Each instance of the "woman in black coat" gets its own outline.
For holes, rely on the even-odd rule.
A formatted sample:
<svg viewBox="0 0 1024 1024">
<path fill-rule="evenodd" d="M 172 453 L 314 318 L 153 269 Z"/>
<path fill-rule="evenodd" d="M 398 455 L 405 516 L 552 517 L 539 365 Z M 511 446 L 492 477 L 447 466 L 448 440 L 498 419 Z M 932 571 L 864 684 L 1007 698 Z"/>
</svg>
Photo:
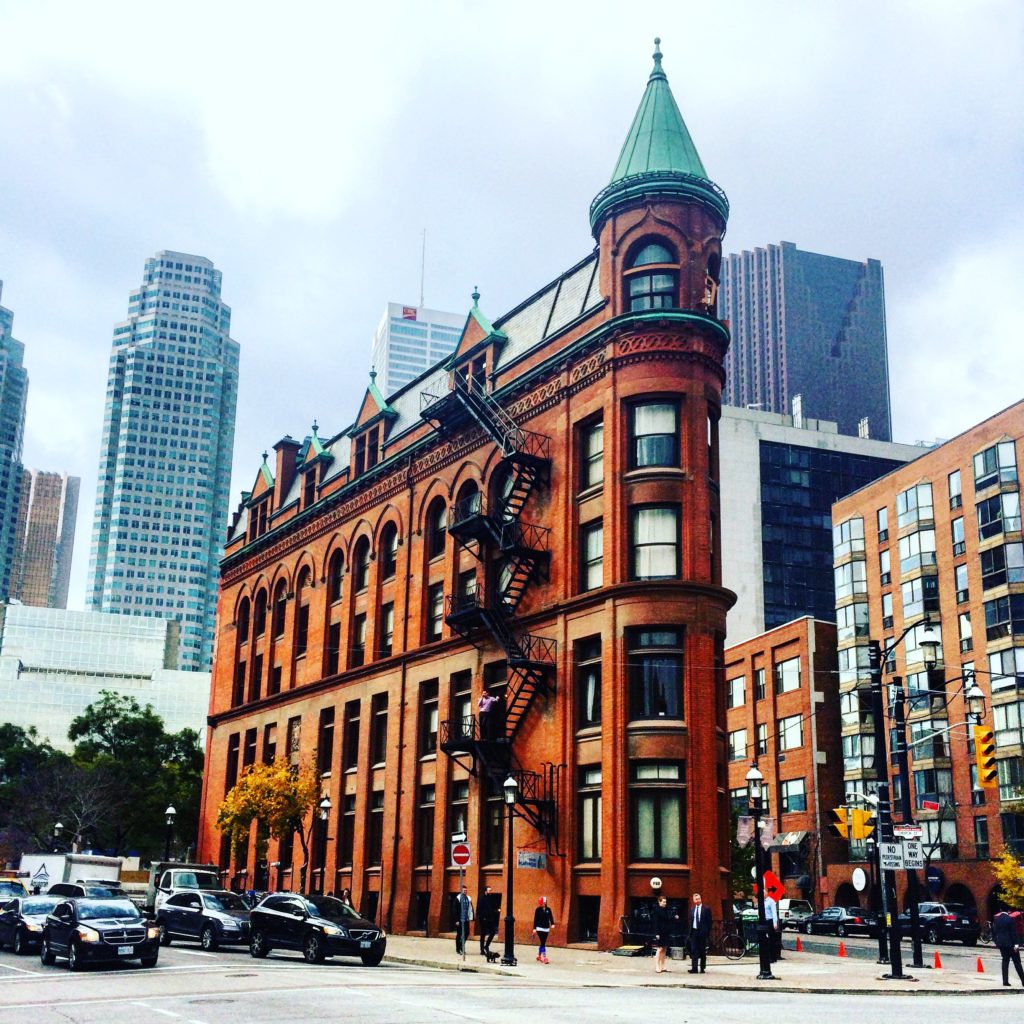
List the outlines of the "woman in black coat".
<svg viewBox="0 0 1024 1024">
<path fill-rule="evenodd" d="M 549 963 L 546 950 L 547 939 L 550 930 L 554 924 L 553 913 L 548 905 L 546 897 L 541 896 L 534 914 L 533 931 L 537 935 L 539 946 L 537 960 L 545 964 Z"/>
<path fill-rule="evenodd" d="M 655 954 L 655 973 L 661 973 L 665 971 L 666 951 L 669 945 L 671 936 L 679 919 L 677 914 L 673 914 L 668 908 L 666 896 L 660 896 L 651 915 L 651 919 L 655 934 L 654 938 Z"/>
</svg>

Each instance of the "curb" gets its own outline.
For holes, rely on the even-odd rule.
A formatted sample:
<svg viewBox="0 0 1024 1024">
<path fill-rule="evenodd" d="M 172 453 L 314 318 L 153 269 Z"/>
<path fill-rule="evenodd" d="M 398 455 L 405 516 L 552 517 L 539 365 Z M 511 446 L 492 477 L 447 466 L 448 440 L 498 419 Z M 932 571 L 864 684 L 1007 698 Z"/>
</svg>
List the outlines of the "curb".
<svg viewBox="0 0 1024 1024">
<path fill-rule="evenodd" d="M 449 961 L 436 960 L 399 955 L 386 954 L 383 959 L 388 962 L 410 966 L 419 966 L 448 971 L 467 973 L 485 974 L 508 977 L 524 977 L 519 973 L 513 970 L 484 965 L 476 965 L 464 964 L 460 961 L 453 963 Z"/>
</svg>

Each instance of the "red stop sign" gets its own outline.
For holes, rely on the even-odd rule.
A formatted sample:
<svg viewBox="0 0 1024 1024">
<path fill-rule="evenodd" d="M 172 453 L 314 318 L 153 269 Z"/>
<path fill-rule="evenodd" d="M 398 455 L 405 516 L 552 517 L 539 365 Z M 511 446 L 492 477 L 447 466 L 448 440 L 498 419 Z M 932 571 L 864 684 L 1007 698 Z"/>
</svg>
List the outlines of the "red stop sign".
<svg viewBox="0 0 1024 1024">
<path fill-rule="evenodd" d="M 469 865 L 471 861 L 471 852 L 468 843 L 457 843 L 452 846 L 451 857 L 452 864 L 458 867 L 464 867 Z"/>
</svg>

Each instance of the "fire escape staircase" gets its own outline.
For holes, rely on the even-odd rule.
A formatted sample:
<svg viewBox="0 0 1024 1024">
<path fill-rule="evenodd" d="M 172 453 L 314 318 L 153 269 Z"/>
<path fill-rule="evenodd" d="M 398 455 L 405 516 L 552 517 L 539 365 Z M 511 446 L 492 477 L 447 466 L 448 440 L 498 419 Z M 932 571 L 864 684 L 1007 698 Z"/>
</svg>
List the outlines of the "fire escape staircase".
<svg viewBox="0 0 1024 1024">
<path fill-rule="evenodd" d="M 441 749 L 456 760 L 467 757 L 469 771 L 486 776 L 490 785 L 499 790 L 510 773 L 518 784 L 517 811 L 545 838 L 549 851 L 558 847 L 556 800 L 561 766 L 548 763 L 538 772 L 523 768 L 515 756 L 512 744 L 537 696 L 554 693 L 556 641 L 520 630 L 514 619 L 522 599 L 532 582 L 547 580 L 550 562 L 549 529 L 522 521 L 522 514 L 533 491 L 547 482 L 550 465 L 550 438 L 521 428 L 478 383 L 456 374 L 452 389 L 441 395 L 422 394 L 422 415 L 447 437 L 473 422 L 497 443 L 511 474 L 496 507 L 490 510 L 479 491 L 451 506 L 447 532 L 486 566 L 488 552 L 497 552 L 497 580 L 484 591 L 478 589 L 449 596 L 446 601 L 446 621 L 455 632 L 473 642 L 488 635 L 505 651 L 508 674 L 504 714 L 492 712 L 494 723 L 486 731 L 475 714 L 442 722 Z"/>
</svg>

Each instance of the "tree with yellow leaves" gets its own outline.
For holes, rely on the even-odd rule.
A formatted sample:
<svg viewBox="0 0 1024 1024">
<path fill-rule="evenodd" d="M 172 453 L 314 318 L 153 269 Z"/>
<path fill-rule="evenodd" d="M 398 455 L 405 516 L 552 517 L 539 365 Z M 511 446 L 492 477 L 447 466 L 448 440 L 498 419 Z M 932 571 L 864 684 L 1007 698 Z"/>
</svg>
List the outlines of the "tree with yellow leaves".
<svg viewBox="0 0 1024 1024">
<path fill-rule="evenodd" d="M 1018 860 L 1018 856 L 1005 846 L 1002 851 L 992 860 L 992 871 L 999 885 L 999 895 L 1001 900 L 1012 909 L 1024 909 L 1024 869 Z"/>
<path fill-rule="evenodd" d="M 267 843 L 270 838 L 281 839 L 292 833 L 299 839 L 303 857 L 300 872 L 299 892 L 305 892 L 307 870 L 314 817 L 311 813 L 320 798 L 320 777 L 313 764 L 305 763 L 295 767 L 283 756 L 268 764 L 258 763 L 249 767 L 225 797 L 218 810 L 216 826 L 221 833 L 229 836 L 234 849 L 244 848 L 248 842 L 253 820 L 257 823 L 257 860 L 265 856 Z"/>
</svg>

